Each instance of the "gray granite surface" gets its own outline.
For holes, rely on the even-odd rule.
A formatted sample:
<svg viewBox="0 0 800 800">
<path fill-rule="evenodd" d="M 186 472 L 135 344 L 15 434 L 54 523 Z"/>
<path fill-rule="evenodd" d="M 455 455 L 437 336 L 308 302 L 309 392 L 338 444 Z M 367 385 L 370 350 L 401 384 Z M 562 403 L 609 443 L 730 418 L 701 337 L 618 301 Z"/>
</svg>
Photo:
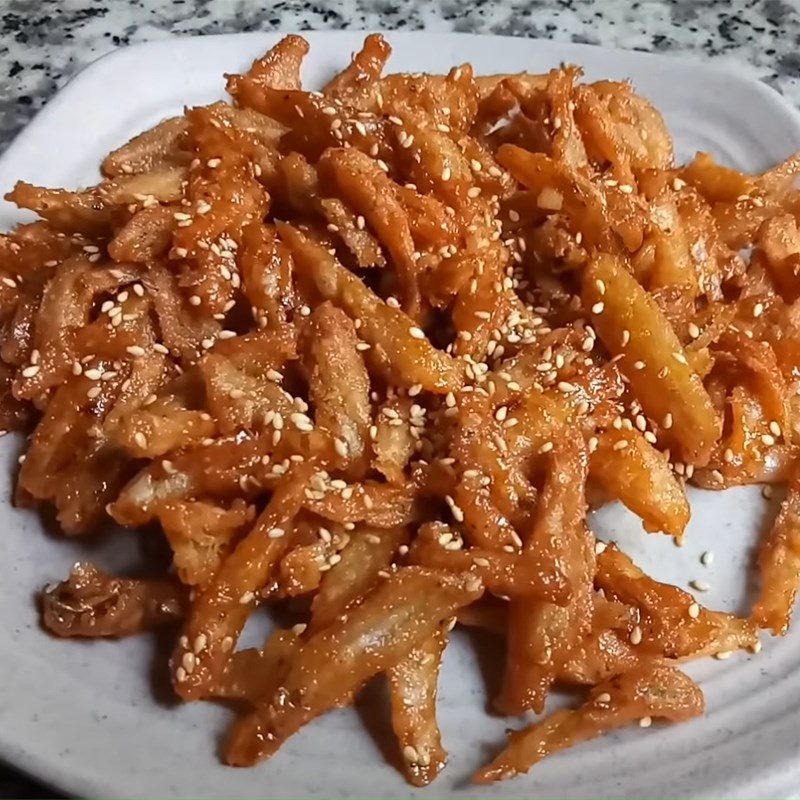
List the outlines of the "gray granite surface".
<svg viewBox="0 0 800 800">
<path fill-rule="evenodd" d="M 0 73 L 5 74 L 0 90 L 0 151 L 4 149 L 51 96 L 85 65 L 115 48 L 151 39 L 256 30 L 381 29 L 460 31 L 539 37 L 708 58 L 754 75 L 800 106 L 800 4 L 777 0 L 389 0 L 283 0 L 273 3 L 257 0 L 0 0 Z M 0 798 L 30 798 L 59 796 L 0 765 Z"/>
</svg>

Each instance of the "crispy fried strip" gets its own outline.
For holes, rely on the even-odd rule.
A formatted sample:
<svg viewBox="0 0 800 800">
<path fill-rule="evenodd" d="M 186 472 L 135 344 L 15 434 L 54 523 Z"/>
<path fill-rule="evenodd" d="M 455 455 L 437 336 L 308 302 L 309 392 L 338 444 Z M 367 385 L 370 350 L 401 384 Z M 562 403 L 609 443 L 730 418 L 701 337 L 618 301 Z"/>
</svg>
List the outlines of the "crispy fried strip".
<svg viewBox="0 0 800 800">
<path fill-rule="evenodd" d="M 372 99 L 372 91 L 375 83 L 379 81 L 383 69 L 391 54 L 391 47 L 380 34 L 370 34 L 365 39 L 361 50 L 354 54 L 348 66 L 325 84 L 323 94 L 366 110 L 368 101 Z"/>
<path fill-rule="evenodd" d="M 689 521 L 690 511 L 685 493 L 669 466 L 668 460 L 644 438 L 639 430 L 619 430 L 611 428 L 598 435 L 598 445 L 590 459 L 590 477 L 611 496 L 622 501 L 625 505 L 642 518 L 646 530 L 656 532 L 661 531 L 680 537 Z"/>
<path fill-rule="evenodd" d="M 358 213 L 364 216 L 367 222 L 387 251 L 392 261 L 404 300 L 404 310 L 413 318 L 418 318 L 420 307 L 420 298 L 416 278 L 417 270 L 414 253 L 415 249 L 406 212 L 397 195 L 394 184 L 372 158 L 356 150 L 328 149 L 320 163 L 330 170 L 342 197 Z"/>
<path fill-rule="evenodd" d="M 182 153 L 179 147 L 181 138 L 187 130 L 185 117 L 173 117 L 164 120 L 153 127 L 136 136 L 125 144 L 109 153 L 104 160 L 102 166 L 103 173 L 109 176 L 114 176 L 146 172 L 162 162 L 181 162 L 189 158 L 188 152 Z"/>
<path fill-rule="evenodd" d="M 591 627 L 592 579 L 594 571 L 594 550 L 585 524 L 586 504 L 584 490 L 588 466 L 587 454 L 582 439 L 564 440 L 554 452 L 533 530 L 525 543 L 526 557 L 539 552 L 551 565 L 551 570 L 564 572 L 572 598 L 566 607 L 534 600 L 534 594 L 511 601 L 509 611 L 506 666 L 503 685 L 497 704 L 506 713 L 521 713 L 529 708 L 541 713 L 548 692 L 561 667 Z"/>
<path fill-rule="evenodd" d="M 317 308 L 310 318 L 305 340 L 306 366 L 309 376 L 309 398 L 314 408 L 315 423 L 325 429 L 340 442 L 342 465 L 351 477 L 358 478 L 364 475 L 368 461 L 367 444 L 371 419 L 369 394 L 370 386 L 369 376 L 362 357 L 357 348 L 358 338 L 353 321 L 340 309 L 326 301 Z"/>
<path fill-rule="evenodd" d="M 436 702 L 442 655 L 447 643 L 447 634 L 440 628 L 427 641 L 416 647 L 402 660 L 388 672 L 392 725 L 402 757 L 403 769 L 407 779 L 413 786 L 425 786 L 435 779 L 446 763 L 447 754 L 442 745 L 440 732 L 436 717 Z"/>
<path fill-rule="evenodd" d="M 594 687 L 586 703 L 576 710 L 560 710 L 541 721 L 509 735 L 509 745 L 492 762 L 478 771 L 474 777 L 476 783 L 484 784 L 507 779 L 526 772 L 545 757 L 646 717 L 664 718 L 675 723 L 701 714 L 705 706 L 701 690 L 690 678 L 673 667 L 662 665 L 640 667 Z"/>
<path fill-rule="evenodd" d="M 262 648 L 250 648 L 238 651 L 232 655 L 220 680 L 212 689 L 214 697 L 244 701 L 254 707 L 260 699 L 274 693 L 278 688 L 289 665 L 302 645 L 300 638 L 294 631 L 277 629 L 270 634 Z"/>
<path fill-rule="evenodd" d="M 180 579 L 186 585 L 204 587 L 212 580 L 229 552 L 236 537 L 247 526 L 252 525 L 255 514 L 254 507 L 237 498 L 228 509 L 203 501 L 187 501 L 183 500 L 167 501 L 159 506 L 158 519 L 173 551 L 173 563 Z"/>
<path fill-rule="evenodd" d="M 770 629 L 774 635 L 786 635 L 800 579 L 800 472 L 795 465 L 786 497 L 782 503 L 777 517 L 770 531 L 762 536 L 758 557 L 761 588 L 752 612 L 752 618 L 759 627 Z"/>
<path fill-rule="evenodd" d="M 572 597 L 569 585 L 560 565 L 554 565 L 552 558 L 535 549 L 527 550 L 523 553 L 503 550 L 490 550 L 478 547 L 462 549 L 458 540 L 453 533 L 439 523 L 426 523 L 421 527 L 417 536 L 412 543 L 409 556 L 414 563 L 437 569 L 459 572 L 470 570 L 481 577 L 489 591 L 500 597 L 535 599 L 554 604 L 565 605 L 571 601 Z"/>
<path fill-rule="evenodd" d="M 429 640 L 442 621 L 481 596 L 483 589 L 480 579 L 471 574 L 453 574 L 410 567 L 399 570 L 370 593 L 361 605 L 352 610 L 341 623 L 324 628 L 310 638 L 291 665 L 282 685 L 272 697 L 235 724 L 226 748 L 226 760 L 228 764 L 243 766 L 271 756 L 287 738 L 308 722 L 336 705 L 373 676 L 396 665 L 417 646 Z"/>
<path fill-rule="evenodd" d="M 408 530 L 402 527 L 380 529 L 363 525 L 351 533 L 349 542 L 340 553 L 340 561 L 324 574 L 312 604 L 311 631 L 320 629 L 330 624 L 352 604 L 363 598 L 380 578 L 379 573 L 388 567 L 398 548 L 408 540 Z"/>
<path fill-rule="evenodd" d="M 388 399 L 381 407 L 375 419 L 377 431 L 372 444 L 374 452 L 373 467 L 383 474 L 389 482 L 397 484 L 403 483 L 405 479 L 404 470 L 415 450 L 415 446 L 419 440 L 419 414 L 412 418 L 412 408 L 421 411 L 421 407 L 409 397 Z"/>
<path fill-rule="evenodd" d="M 614 547 L 609 546 L 598 556 L 595 583 L 608 597 L 638 608 L 640 616 L 638 624 L 638 650 L 669 658 L 689 659 L 742 648 L 752 648 L 757 640 L 756 627 L 752 621 L 722 612 L 711 611 L 697 604 L 692 596 L 675 586 L 656 581 L 636 566 L 629 557 Z M 635 627 L 629 625 L 631 634 Z"/>
<path fill-rule="evenodd" d="M 78 563 L 73 567 L 67 580 L 45 587 L 41 594 L 42 610 L 42 623 L 47 630 L 59 637 L 122 637 L 180 620 L 188 609 L 188 592 L 184 586 L 172 579 L 132 579 L 111 577 L 91 563 Z"/>
<path fill-rule="evenodd" d="M 684 351 L 673 330 L 653 300 L 616 258 L 602 254 L 591 262 L 584 276 L 582 297 L 585 307 L 592 311 L 593 323 L 603 343 L 613 356 L 620 356 L 619 366 L 630 382 L 647 415 L 661 426 L 664 438 L 680 451 L 685 461 L 701 465 L 705 463 L 719 434 L 719 422 L 710 399 L 700 379 L 689 365 Z"/>
<path fill-rule="evenodd" d="M 395 485 L 367 481 L 353 486 L 340 491 L 323 493 L 319 496 L 308 493 L 304 506 L 309 510 L 327 519 L 345 524 L 363 522 L 369 525 L 381 528 L 390 528 L 408 524 L 418 517 L 417 499 L 409 484 Z"/>
<path fill-rule="evenodd" d="M 173 686 L 182 699 L 198 699 L 213 693 L 213 687 L 222 674 L 247 618 L 257 602 L 257 594 L 265 585 L 279 558 L 287 548 L 293 518 L 299 509 L 308 478 L 313 470 L 312 463 L 302 462 L 293 468 L 278 487 L 253 528 L 224 561 L 212 584 L 196 599 L 182 637 L 172 657 Z"/>
<path fill-rule="evenodd" d="M 386 360 L 398 382 L 407 386 L 420 385 L 428 391 L 444 394 L 459 388 L 465 378 L 462 364 L 433 346 L 410 317 L 400 310 L 386 304 L 324 249 L 313 242 L 299 230 L 287 224 L 279 223 L 278 228 L 281 237 L 291 249 L 297 266 L 313 283 L 320 294 L 346 311 L 352 318 L 361 320 L 360 335 L 378 351 L 379 357 Z"/>
</svg>

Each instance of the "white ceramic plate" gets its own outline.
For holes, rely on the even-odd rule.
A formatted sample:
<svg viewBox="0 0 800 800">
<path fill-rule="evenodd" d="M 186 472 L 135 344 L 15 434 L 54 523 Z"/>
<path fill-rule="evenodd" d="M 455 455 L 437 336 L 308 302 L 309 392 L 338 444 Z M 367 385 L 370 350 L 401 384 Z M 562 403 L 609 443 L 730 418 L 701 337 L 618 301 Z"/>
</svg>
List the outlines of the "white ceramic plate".
<svg viewBox="0 0 800 800">
<path fill-rule="evenodd" d="M 0 756 L 73 794 L 110 797 L 417 797 L 427 793 L 408 788 L 351 709 L 334 712 L 297 734 L 270 762 L 245 771 L 221 766 L 216 749 L 229 712 L 208 703 L 176 705 L 162 689 L 167 657 L 148 636 L 117 642 L 74 642 L 51 639 L 38 628 L 33 592 L 45 581 L 65 575 L 75 557 L 90 555 L 112 570 L 128 567 L 137 554 L 136 532 L 123 532 L 102 541 L 75 543 L 45 533 L 37 515 L 0 507 Z M 447 654 L 441 685 L 440 716 L 451 763 L 427 794 L 432 797 L 795 797 L 800 781 L 800 626 L 782 641 L 766 641 L 762 654 L 690 665 L 706 691 L 708 711 L 704 718 L 680 725 L 626 730 L 545 761 L 527 776 L 491 787 L 471 788 L 468 776 L 502 741 L 508 720 L 486 715 L 486 693 L 472 642 L 457 635 Z M 682 159 L 703 148 L 736 167 L 759 170 L 800 148 L 800 116 L 768 87 L 709 66 L 640 53 L 542 41 L 456 34 L 391 33 L 392 70 L 440 72 L 459 62 L 472 61 L 478 73 L 546 70 L 564 60 L 584 65 L 588 78 L 628 78 L 664 112 Z M 278 38 L 278 34 L 243 34 L 149 43 L 119 51 L 90 66 L 55 97 L 0 160 L 0 190 L 5 191 L 19 178 L 56 187 L 94 183 L 100 157 L 135 133 L 186 105 L 222 98 L 223 72 L 240 70 Z M 723 609 L 746 609 L 749 565 L 757 532 L 771 511 L 756 487 L 719 494 L 692 492 L 693 516 L 686 548 L 676 549 L 666 537 L 644 535 L 637 520 L 618 506 L 605 509 L 591 521 L 595 530 L 618 539 L 635 560 L 658 577 L 684 586 L 692 578 L 706 579 L 713 587 L 702 601 Z M 306 70 L 307 85 L 317 85 L 343 64 L 364 36 L 357 32 L 308 33 L 312 48 Z M 10 437 L 0 442 L 0 495 L 8 497 L 19 442 Z M 20 218 L 6 203 L 0 209 L 0 225 L 4 229 Z M 386 732 L 378 697 L 372 707 L 373 728 Z M 701 567 L 698 556 L 708 548 L 716 555 L 712 568 Z M 481 663 L 499 663 L 503 653 L 482 650 Z"/>
</svg>

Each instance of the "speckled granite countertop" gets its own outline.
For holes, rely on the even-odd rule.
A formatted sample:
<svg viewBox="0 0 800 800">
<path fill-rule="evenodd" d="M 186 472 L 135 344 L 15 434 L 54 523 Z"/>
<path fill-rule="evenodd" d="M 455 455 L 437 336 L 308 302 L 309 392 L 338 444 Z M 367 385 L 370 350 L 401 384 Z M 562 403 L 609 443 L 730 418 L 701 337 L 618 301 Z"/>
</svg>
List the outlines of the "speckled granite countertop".
<svg viewBox="0 0 800 800">
<path fill-rule="evenodd" d="M 800 105 L 800 10 L 796 3 L 779 0 L 519 0 L 283 0 L 273 3 L 247 0 L 0 0 L 0 64 L 8 76 L 0 90 L 0 150 L 6 146 L 50 96 L 83 66 L 116 47 L 157 38 L 245 31 L 347 28 L 356 29 L 415 29 L 450 30 L 538 37 L 692 55 L 732 63 L 770 84 Z"/>
<path fill-rule="evenodd" d="M 67 80 L 89 62 L 119 46 L 167 37 L 260 30 L 338 29 L 420 29 L 505 34 L 676 53 L 728 63 L 768 83 L 800 107 L 800 6 L 783 0 L 355 0 L 283 0 L 274 3 L 245 0 L 0 0 L 0 69 L 6 72 L 0 91 L 0 151 L 6 147 L 32 117 Z M 29 798 L 58 796 L 0 765 L 0 798 Z"/>
</svg>

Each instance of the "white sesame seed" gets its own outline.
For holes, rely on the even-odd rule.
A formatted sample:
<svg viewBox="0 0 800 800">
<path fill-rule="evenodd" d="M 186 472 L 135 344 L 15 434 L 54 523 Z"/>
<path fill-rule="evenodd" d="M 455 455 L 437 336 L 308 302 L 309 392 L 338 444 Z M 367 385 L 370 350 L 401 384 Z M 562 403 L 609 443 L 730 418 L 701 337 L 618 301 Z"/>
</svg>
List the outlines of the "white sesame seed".
<svg viewBox="0 0 800 800">
<path fill-rule="evenodd" d="M 600 694 L 595 698 L 595 702 L 601 704 L 606 704 L 610 703 L 611 699 L 611 695 L 606 692 Z"/>
<path fill-rule="evenodd" d="M 733 462 L 735 455 L 731 448 L 726 448 L 723 452 L 723 460 L 727 463 Z"/>
<path fill-rule="evenodd" d="M 642 631 L 640 626 L 636 625 L 631 632 L 629 640 L 631 644 L 636 645 L 640 644 L 642 640 Z"/>
<path fill-rule="evenodd" d="M 313 429 L 313 424 L 310 418 L 306 415 L 299 412 L 295 412 L 290 415 L 290 419 L 297 429 L 304 431 L 309 431 Z"/>
<path fill-rule="evenodd" d="M 136 345 L 131 345 L 126 348 L 126 351 L 130 354 L 136 357 L 144 356 L 146 353 L 145 349 L 140 346 Z"/>
<path fill-rule="evenodd" d="M 136 445 L 143 449 L 147 447 L 148 443 L 146 436 L 141 431 L 137 431 L 134 435 L 134 441 Z"/>
<path fill-rule="evenodd" d="M 700 611 L 700 605 L 696 602 L 692 602 L 688 608 L 688 613 L 691 618 L 695 619 L 699 617 Z"/>
<path fill-rule="evenodd" d="M 693 579 L 689 584 L 694 590 L 701 592 L 706 592 L 710 590 L 710 585 L 705 581 L 698 579 Z"/>
<path fill-rule="evenodd" d="M 644 716 L 639 721 L 639 726 L 642 728 L 649 728 L 652 724 L 652 717 L 648 716 Z"/>
<path fill-rule="evenodd" d="M 417 749 L 410 745 L 406 745 L 403 749 L 403 756 L 405 760 L 412 764 L 416 764 L 418 760 L 418 754 Z"/>
<path fill-rule="evenodd" d="M 482 582 L 479 577 L 475 576 L 467 580 L 465 587 L 469 592 L 476 592 L 480 590 L 482 586 Z"/>
<path fill-rule="evenodd" d="M 599 301 L 592 305 L 591 308 L 592 313 L 597 314 L 601 314 L 604 309 L 604 302 Z"/>
<path fill-rule="evenodd" d="M 414 326 L 409 328 L 409 333 L 413 338 L 418 339 L 424 339 L 425 335 L 424 331 L 418 327 Z"/>
<path fill-rule="evenodd" d="M 32 365 L 22 369 L 21 373 L 24 378 L 30 378 L 34 376 L 40 372 L 40 367 L 36 365 Z"/>
<path fill-rule="evenodd" d="M 718 653 L 714 654 L 714 658 L 718 660 L 726 660 L 732 656 L 732 651 L 719 651 Z"/>
<path fill-rule="evenodd" d="M 714 557 L 714 553 L 711 551 L 705 551 L 700 558 L 700 562 L 705 566 L 709 566 L 713 563 Z"/>
<path fill-rule="evenodd" d="M 187 674 L 191 674 L 193 671 L 196 664 L 196 658 L 193 652 L 185 652 L 182 657 L 181 664 Z"/>
</svg>

